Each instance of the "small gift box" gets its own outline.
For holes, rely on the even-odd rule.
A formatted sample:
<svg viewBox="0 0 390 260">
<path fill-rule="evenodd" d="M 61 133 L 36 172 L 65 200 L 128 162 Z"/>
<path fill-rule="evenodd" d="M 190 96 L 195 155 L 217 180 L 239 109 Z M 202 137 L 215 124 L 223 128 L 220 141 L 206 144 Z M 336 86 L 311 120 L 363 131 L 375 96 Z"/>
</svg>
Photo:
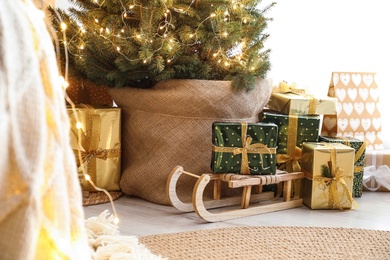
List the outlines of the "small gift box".
<svg viewBox="0 0 390 260">
<path fill-rule="evenodd" d="M 386 165 L 382 165 L 378 167 L 372 166 L 368 166 L 365 168 L 363 182 L 363 189 L 367 191 L 376 191 L 389 192 L 390 190 L 390 168 Z"/>
<path fill-rule="evenodd" d="M 353 184 L 352 197 L 361 197 L 363 188 L 363 179 L 365 162 L 366 152 L 366 143 L 358 139 L 350 137 L 335 137 L 319 136 L 319 142 L 336 143 L 341 143 L 351 147 L 355 149 L 354 168 L 354 175 Z"/>
<path fill-rule="evenodd" d="M 275 123 L 278 127 L 277 162 L 279 169 L 288 171 L 289 172 L 295 172 L 300 171 L 299 161 L 301 156 L 302 142 L 317 142 L 319 134 L 320 116 L 316 115 L 286 115 L 273 112 L 263 112 L 261 122 L 268 123 Z"/>
<path fill-rule="evenodd" d="M 365 164 L 365 166 L 373 166 L 377 167 L 382 165 L 386 165 L 390 167 L 390 150 L 369 150 L 371 151 L 366 151 Z"/>
<path fill-rule="evenodd" d="M 280 92 L 273 92 L 267 105 L 267 107 L 273 110 L 279 111 L 285 114 L 305 115 L 316 114 L 336 114 L 337 99 L 332 97 L 322 97 L 320 98 L 304 92 L 294 92 L 294 90 L 282 93 Z"/>
<path fill-rule="evenodd" d="M 351 209 L 353 205 L 354 201 L 352 197 L 354 159 L 355 153 L 355 149 L 340 143 L 315 143 L 309 142 L 303 144 L 301 163 L 302 169 L 305 174 L 302 184 L 302 193 L 303 203 L 312 209 Z"/>
<path fill-rule="evenodd" d="M 366 151 L 366 157 L 365 164 L 366 166 L 364 170 L 363 181 L 363 190 L 370 191 L 383 191 L 390 192 L 390 150 L 372 150 L 370 151 Z"/>
<path fill-rule="evenodd" d="M 116 191 L 120 190 L 119 183 L 121 171 L 120 165 L 121 141 L 121 109 L 114 107 L 93 107 L 89 105 L 78 105 L 75 109 L 67 108 L 71 126 L 70 135 L 71 146 L 75 154 L 81 185 L 83 191 L 96 191 L 84 177 L 84 173 L 88 174 L 95 185 L 108 191 Z"/>
<path fill-rule="evenodd" d="M 69 99 L 75 104 L 89 104 L 93 106 L 105 106 L 112 107 L 113 103 L 113 100 L 109 92 L 109 88 L 106 86 L 99 86 L 85 79 L 80 79 L 73 77 L 69 79 L 69 87 L 66 89 L 66 93 Z"/>
<path fill-rule="evenodd" d="M 213 122 L 212 138 L 213 142 L 212 151 L 212 159 L 211 168 L 214 173 L 230 173 L 251 174 L 255 175 L 276 174 L 276 149 L 278 128 L 275 124 L 269 123 L 249 123 Z"/>
</svg>

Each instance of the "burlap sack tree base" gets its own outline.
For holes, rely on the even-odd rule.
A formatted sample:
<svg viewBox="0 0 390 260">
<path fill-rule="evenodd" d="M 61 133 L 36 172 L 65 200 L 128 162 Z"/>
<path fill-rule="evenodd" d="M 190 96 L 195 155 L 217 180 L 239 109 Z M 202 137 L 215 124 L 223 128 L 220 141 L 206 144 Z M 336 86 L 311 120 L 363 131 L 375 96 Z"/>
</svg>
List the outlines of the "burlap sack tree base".
<svg viewBox="0 0 390 260">
<path fill-rule="evenodd" d="M 169 205 L 169 200 L 165 190 L 168 175 L 175 166 L 180 165 L 189 171 L 198 174 L 210 172 L 211 154 L 212 123 L 216 121 L 233 122 L 246 122 L 251 123 L 258 122 L 258 115 L 269 100 L 272 85 L 270 80 L 259 79 L 257 86 L 250 92 L 235 92 L 231 87 L 230 81 L 184 80 L 171 80 L 159 83 L 151 89 L 142 89 L 126 87 L 110 89 L 110 93 L 116 103 L 122 110 L 122 174 L 120 186 L 125 195 L 133 195 L 158 204 Z M 183 201 L 190 201 L 196 178 L 184 176 L 178 182 L 177 193 Z"/>
</svg>

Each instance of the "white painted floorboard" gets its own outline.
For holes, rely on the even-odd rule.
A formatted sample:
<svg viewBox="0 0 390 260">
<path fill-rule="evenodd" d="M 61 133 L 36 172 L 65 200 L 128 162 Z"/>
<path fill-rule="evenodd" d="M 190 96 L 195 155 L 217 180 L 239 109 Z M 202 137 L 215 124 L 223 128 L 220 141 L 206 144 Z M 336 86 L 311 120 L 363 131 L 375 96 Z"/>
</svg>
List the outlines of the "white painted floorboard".
<svg viewBox="0 0 390 260">
<path fill-rule="evenodd" d="M 183 213 L 172 207 L 151 203 L 142 199 L 129 196 L 124 196 L 114 202 L 118 214 L 120 219 L 119 230 L 121 235 L 129 235 L 140 236 L 165 233 L 171 233 L 194 230 L 238 226 L 311 226 L 334 227 L 358 228 L 390 231 L 390 192 L 368 192 L 364 192 L 361 198 L 354 198 L 358 205 L 358 209 L 341 211 L 339 210 L 312 210 L 304 205 L 302 207 L 247 217 L 227 221 L 212 223 L 208 223 L 201 219 L 195 212 L 187 213 Z M 112 212 L 110 203 L 102 204 L 84 207 L 85 215 L 86 218 L 97 216 L 106 209 Z"/>
</svg>

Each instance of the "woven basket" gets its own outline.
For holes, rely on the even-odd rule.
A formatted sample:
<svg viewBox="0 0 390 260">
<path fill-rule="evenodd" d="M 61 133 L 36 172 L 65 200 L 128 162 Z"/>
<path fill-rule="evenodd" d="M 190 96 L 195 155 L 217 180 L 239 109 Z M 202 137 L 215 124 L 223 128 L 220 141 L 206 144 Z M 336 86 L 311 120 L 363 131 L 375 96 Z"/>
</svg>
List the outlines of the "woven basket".
<svg viewBox="0 0 390 260">
<path fill-rule="evenodd" d="M 212 124 L 215 121 L 246 122 L 251 123 L 258 122 L 258 115 L 269 99 L 273 83 L 269 80 L 260 79 L 254 89 L 250 92 L 244 91 L 236 92 L 232 89 L 230 81 L 184 80 L 170 80 L 159 83 L 151 89 L 125 88 L 118 88 L 110 89 L 110 93 L 116 103 L 122 110 L 122 176 L 120 182 L 121 189 L 127 195 L 133 195 L 158 204 L 168 205 L 169 201 L 165 190 L 168 175 L 175 166 L 180 165 L 189 171 L 199 175 L 206 172 L 210 172 Z M 190 201 L 196 178 L 185 176 L 178 181 L 177 193 L 183 201 Z"/>
</svg>

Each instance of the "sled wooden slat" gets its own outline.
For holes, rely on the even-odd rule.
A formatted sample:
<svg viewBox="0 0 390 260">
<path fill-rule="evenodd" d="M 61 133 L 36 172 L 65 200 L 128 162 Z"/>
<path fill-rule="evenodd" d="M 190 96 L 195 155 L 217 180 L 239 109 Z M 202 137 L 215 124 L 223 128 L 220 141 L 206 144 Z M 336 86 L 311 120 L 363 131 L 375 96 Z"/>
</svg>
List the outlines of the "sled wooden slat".
<svg viewBox="0 0 390 260">
<path fill-rule="evenodd" d="M 198 175 L 184 171 L 182 166 L 177 166 L 170 173 L 167 184 L 167 190 L 171 204 L 180 211 L 187 212 L 191 212 L 195 211 L 199 216 L 206 221 L 211 222 L 221 221 L 248 216 L 288 209 L 302 206 L 302 200 L 299 196 L 300 188 L 300 179 L 304 178 L 303 172 L 298 172 L 288 173 L 283 171 L 279 171 L 274 175 L 244 175 L 227 173 L 221 174 L 206 173 Z M 182 202 L 178 197 L 176 193 L 176 187 L 178 179 L 183 173 L 198 178 L 194 187 L 192 197 L 192 203 L 188 202 Z M 242 197 L 235 197 L 221 198 L 221 182 L 227 182 L 229 188 L 242 188 Z M 213 180 L 214 190 L 213 199 L 205 201 L 203 196 L 205 188 Z M 270 184 L 277 184 L 278 191 L 276 196 L 271 192 L 262 192 L 262 185 L 268 185 Z M 241 206 L 236 209 L 221 210 L 212 212 L 211 209 L 230 207 L 232 206 Z M 283 188 L 283 197 L 280 196 Z M 251 191 L 254 186 L 255 192 Z"/>
</svg>

